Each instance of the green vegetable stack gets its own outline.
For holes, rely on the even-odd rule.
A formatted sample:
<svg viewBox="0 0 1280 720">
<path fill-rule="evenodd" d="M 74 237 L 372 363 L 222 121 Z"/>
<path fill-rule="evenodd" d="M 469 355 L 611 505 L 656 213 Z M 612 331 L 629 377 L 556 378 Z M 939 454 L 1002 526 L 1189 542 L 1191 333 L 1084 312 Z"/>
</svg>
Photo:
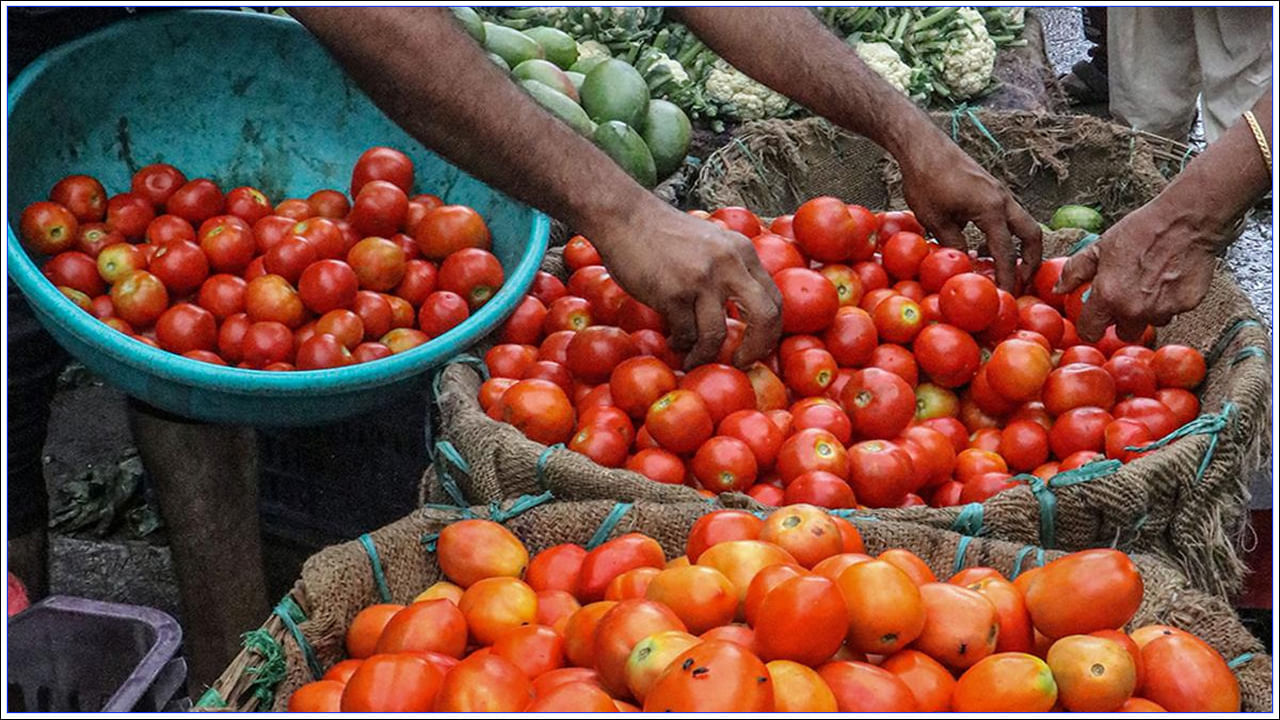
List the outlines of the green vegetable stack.
<svg viewBox="0 0 1280 720">
<path fill-rule="evenodd" d="M 651 97 L 652 88 L 670 86 L 673 93 L 682 79 L 657 66 L 657 56 L 647 51 L 643 62 L 644 74 L 634 64 L 641 56 L 640 38 L 652 38 L 652 18 L 660 18 L 660 10 L 640 8 L 509 8 L 502 11 L 486 10 L 484 16 L 469 8 L 454 8 L 455 14 L 472 35 L 485 46 L 494 62 L 505 68 L 534 100 L 600 148 L 641 184 L 651 188 L 682 165 L 692 139 L 692 123 L 678 104 Z M 589 38 L 580 43 L 565 28 Z M 611 57 L 614 50 L 621 50 L 628 61 Z M 485 21 L 486 16 L 501 22 Z"/>
</svg>

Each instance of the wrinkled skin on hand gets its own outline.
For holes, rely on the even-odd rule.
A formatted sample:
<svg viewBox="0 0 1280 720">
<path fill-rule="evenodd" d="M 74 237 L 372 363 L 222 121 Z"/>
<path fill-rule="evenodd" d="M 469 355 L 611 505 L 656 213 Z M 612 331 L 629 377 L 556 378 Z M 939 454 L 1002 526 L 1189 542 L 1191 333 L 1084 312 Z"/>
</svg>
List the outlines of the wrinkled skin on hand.
<svg viewBox="0 0 1280 720">
<path fill-rule="evenodd" d="M 1117 335 L 1124 341 L 1137 341 L 1147 325 L 1163 326 L 1177 314 L 1195 308 L 1207 294 L 1216 264 L 1215 250 L 1224 242 L 1223 229 L 1218 223 L 1190 212 L 1179 211 L 1158 198 L 1124 218 L 1105 232 L 1098 241 L 1069 260 L 1064 269 L 1054 292 L 1070 292 L 1086 282 L 1093 282 L 1077 323 L 1077 330 L 1084 340 L 1095 341 L 1101 337 L 1108 325 L 1115 324 Z"/>
<path fill-rule="evenodd" d="M 986 237 L 988 249 L 996 262 L 997 282 L 1004 289 L 1014 293 L 1017 279 L 1028 284 L 1042 260 L 1042 233 L 1039 225 L 1016 200 L 1006 187 L 985 171 L 968 155 L 939 132 L 934 140 L 914 143 L 909 156 L 901 159 L 905 199 L 920 221 L 942 244 L 963 250 L 967 249 L 962 231 L 971 220 Z M 1015 246 L 1014 237 L 1021 241 L 1020 250 Z M 1022 265 L 1016 264 L 1020 253 Z"/>
<path fill-rule="evenodd" d="M 663 314 L 671 328 L 671 346 L 678 351 L 687 351 L 686 368 L 713 361 L 727 335 L 725 305 L 731 299 L 741 308 L 746 328 L 742 342 L 733 360 L 742 367 L 769 354 L 781 336 L 781 296 L 747 237 L 679 211 L 658 201 L 656 205 L 604 225 L 590 237 L 611 274 L 629 294 Z"/>
</svg>

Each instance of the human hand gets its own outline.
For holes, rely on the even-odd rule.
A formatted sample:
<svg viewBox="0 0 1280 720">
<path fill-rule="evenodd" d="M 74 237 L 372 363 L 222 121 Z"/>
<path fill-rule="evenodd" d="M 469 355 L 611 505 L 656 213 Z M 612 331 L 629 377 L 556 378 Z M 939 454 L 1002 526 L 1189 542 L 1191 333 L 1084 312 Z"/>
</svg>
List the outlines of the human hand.
<svg viewBox="0 0 1280 720">
<path fill-rule="evenodd" d="M 970 220 L 984 233 L 990 253 L 996 262 L 997 283 L 1004 289 L 1014 293 L 1017 279 L 1028 285 L 1042 259 L 1042 234 L 1040 226 L 1014 198 L 1007 188 L 984 170 L 962 150 L 939 132 L 924 133 L 899 160 L 903 178 L 904 199 L 926 229 L 945 245 L 963 250 L 967 249 L 962 230 Z M 1014 236 L 1020 240 L 1020 253 L 1014 242 Z M 1022 259 L 1021 267 L 1017 263 L 1019 253 Z"/>
<path fill-rule="evenodd" d="M 1127 342 L 1138 341 L 1147 325 L 1164 326 L 1177 314 L 1195 308 L 1208 292 L 1216 262 L 1215 251 L 1224 239 L 1220 228 L 1216 223 L 1176 209 L 1158 198 L 1124 218 L 1105 232 L 1099 240 L 1071 258 L 1064 267 L 1054 293 L 1069 293 L 1090 280 L 1092 284 L 1076 324 L 1080 337 L 1091 342 L 1101 338 L 1107 327 L 1114 323 L 1118 337 Z"/>
<path fill-rule="evenodd" d="M 726 230 L 717 225 L 676 210 L 657 200 L 623 218 L 600 224 L 590 237 L 611 274 L 629 294 L 663 314 L 670 327 L 672 349 L 687 352 L 687 368 L 714 361 L 727 335 L 725 304 L 732 300 L 742 309 L 746 326 L 741 345 L 733 357 L 736 365 L 745 366 L 769 354 L 781 336 L 781 295 L 760 262 L 750 241 L 740 234 Z"/>
</svg>

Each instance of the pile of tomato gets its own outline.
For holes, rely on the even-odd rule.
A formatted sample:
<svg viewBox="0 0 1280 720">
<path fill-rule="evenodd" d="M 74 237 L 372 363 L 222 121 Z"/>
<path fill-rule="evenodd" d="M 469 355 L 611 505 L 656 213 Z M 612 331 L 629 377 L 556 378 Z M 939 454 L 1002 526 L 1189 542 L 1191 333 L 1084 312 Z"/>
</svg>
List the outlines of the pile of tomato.
<svg viewBox="0 0 1280 720">
<path fill-rule="evenodd" d="M 305 199 L 288 198 L 273 206 L 262 192 L 246 185 L 225 192 L 209 178 L 191 179 L 169 164 L 143 166 L 132 178 L 129 190 L 109 197 L 100 181 L 86 175 L 68 175 L 51 188 L 48 200 L 31 203 L 20 216 L 20 235 L 28 250 L 48 257 L 42 273 L 78 306 L 135 340 L 200 361 L 270 371 L 334 368 L 379 359 L 416 347 L 458 325 L 492 297 L 505 279 L 484 220 L 472 207 L 445 204 L 433 194 L 412 195 L 415 169 L 409 157 L 392 148 L 376 147 L 361 154 L 353 169 L 349 196 L 336 189 L 320 189 Z"/>
<path fill-rule="evenodd" d="M 744 371 L 730 365 L 745 328 L 730 303 L 727 336 L 716 362 L 687 370 L 669 344 L 661 315 L 631 297 L 611 278 L 588 239 L 575 236 L 563 251 L 570 274 L 567 285 L 542 272 L 485 358 L 490 377 L 480 389 L 479 402 L 489 415 L 548 445 L 561 442 L 607 467 L 626 467 L 659 482 L 692 485 L 707 494 L 740 490 L 769 505 L 804 502 L 831 508 L 951 505 L 979 501 L 1018 484 L 1020 472 L 1046 478 L 1104 457 L 1126 462 L 1200 413 L 1194 390 L 1206 375 L 1205 359 L 1195 348 L 1172 344 L 1153 350 L 1154 332 L 1147 328 L 1142 346 L 1121 343 L 1112 327 L 1096 345 L 1081 341 L 1074 328 L 1088 285 L 1066 296 L 1052 292 L 1066 258 L 1047 259 L 1020 297 L 996 287 L 992 260 L 933 243 L 910 212 L 875 212 L 821 196 L 765 227 L 753 212 L 736 206 L 698 215 L 748 237 L 781 293 L 784 337 L 774 354 Z"/>
<path fill-rule="evenodd" d="M 552 546 L 531 557 L 519 538 L 497 523 L 476 519 L 453 522 L 439 534 L 436 556 L 445 579 L 427 588 L 408 605 L 376 604 L 357 613 L 345 636 L 348 658 L 291 695 L 290 711 L 603 712 L 624 711 L 869 712 L 1239 711 L 1239 684 L 1221 654 L 1189 632 L 1157 624 L 1124 631 L 1143 599 L 1143 579 L 1128 555 L 1112 549 L 1080 551 L 1008 579 L 991 567 L 967 568 L 941 583 L 921 558 L 903 548 L 870 557 L 855 526 L 810 504 L 779 508 L 763 520 L 739 509 L 715 511 L 696 520 L 682 556 L 668 561 L 656 539 L 630 532 L 589 550 L 571 543 Z"/>
</svg>

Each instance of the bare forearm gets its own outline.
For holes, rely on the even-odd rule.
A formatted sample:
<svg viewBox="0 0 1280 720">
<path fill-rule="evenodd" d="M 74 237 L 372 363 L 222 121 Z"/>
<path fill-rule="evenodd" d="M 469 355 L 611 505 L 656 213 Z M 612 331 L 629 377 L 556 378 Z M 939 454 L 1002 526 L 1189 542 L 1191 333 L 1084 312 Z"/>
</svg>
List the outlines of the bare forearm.
<svg viewBox="0 0 1280 720">
<path fill-rule="evenodd" d="M 589 235 L 599 218 L 616 217 L 655 200 L 596 147 L 539 106 L 503 74 L 453 19 L 448 10 L 440 8 L 296 8 L 290 12 L 312 31 L 378 105 L 419 141 L 481 180 L 525 202 L 538 207 Z"/>
<path fill-rule="evenodd" d="M 845 128 L 868 137 L 900 158 L 912 146 L 911 138 L 922 131 L 937 132 L 932 124 L 909 100 L 864 64 L 854 51 L 804 8 L 763 8 L 743 9 L 692 7 L 679 9 L 679 17 L 711 48 L 744 73 Z"/>
</svg>

